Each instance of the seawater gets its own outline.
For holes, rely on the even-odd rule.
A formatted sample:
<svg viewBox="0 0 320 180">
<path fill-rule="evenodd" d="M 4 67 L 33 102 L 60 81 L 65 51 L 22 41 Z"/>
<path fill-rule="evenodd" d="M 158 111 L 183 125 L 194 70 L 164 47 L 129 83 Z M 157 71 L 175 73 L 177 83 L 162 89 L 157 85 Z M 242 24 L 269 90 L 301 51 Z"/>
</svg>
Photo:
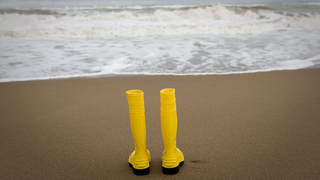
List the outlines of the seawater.
<svg viewBox="0 0 320 180">
<path fill-rule="evenodd" d="M 81 77 L 103 75 L 141 74 L 152 75 L 197 75 L 246 73 L 279 70 L 287 70 L 305 68 L 320 63 L 320 3 L 267 3 L 265 4 L 218 4 L 184 5 L 96 6 L 68 7 L 36 7 L 12 8 L 4 7 L 0 9 L 0 82 L 76 77 Z"/>
</svg>

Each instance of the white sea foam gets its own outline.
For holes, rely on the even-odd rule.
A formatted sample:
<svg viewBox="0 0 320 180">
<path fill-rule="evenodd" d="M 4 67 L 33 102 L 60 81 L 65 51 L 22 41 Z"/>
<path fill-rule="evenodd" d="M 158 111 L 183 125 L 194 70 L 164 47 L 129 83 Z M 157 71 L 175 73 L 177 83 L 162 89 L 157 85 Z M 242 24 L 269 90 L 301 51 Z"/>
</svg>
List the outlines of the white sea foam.
<svg viewBox="0 0 320 180">
<path fill-rule="evenodd" d="M 205 34 L 240 34 L 261 33 L 293 28 L 320 28 L 320 17 L 313 17 L 311 18 L 301 18 L 297 19 L 293 18 L 282 18 L 275 21 L 268 21 L 253 23 L 245 23 L 241 22 L 227 23 L 225 21 L 213 22 L 203 21 L 202 23 L 196 22 L 182 23 L 160 23 L 154 22 L 147 25 L 143 23 L 127 23 L 120 25 L 116 25 L 113 23 L 102 23 L 105 25 L 97 26 L 92 26 L 93 23 L 87 24 L 90 22 L 84 21 L 82 23 L 71 25 L 67 25 L 67 21 L 55 27 L 48 25 L 44 26 L 39 26 L 35 29 L 30 25 L 26 25 L 26 27 L 17 27 L 16 30 L 9 30 L 4 27 L 1 27 L 0 38 L 34 38 L 41 39 L 64 38 L 85 38 L 90 37 L 123 36 L 138 36 L 161 35 L 182 35 Z M 45 19 L 48 22 L 57 20 L 53 17 Z M 6 22 L 10 24 L 10 21 Z"/>
<path fill-rule="evenodd" d="M 209 36 L 205 35 L 150 37 L 139 37 L 123 38 L 117 37 L 98 39 L 85 39 L 63 40 L 31 40 L 27 41 L 21 40 L 7 40 L 0 44 L 0 48 L 2 52 L 0 65 L 1 69 L 0 74 L 0 81 L 12 81 L 38 79 L 48 79 L 57 78 L 123 74 L 134 74 L 161 75 L 165 74 L 182 75 L 223 74 L 258 72 L 275 70 L 296 69 L 312 66 L 315 62 L 320 61 L 319 48 L 319 37 L 313 30 L 308 31 L 278 32 L 265 34 L 240 36 L 236 35 L 229 35 Z"/>
</svg>

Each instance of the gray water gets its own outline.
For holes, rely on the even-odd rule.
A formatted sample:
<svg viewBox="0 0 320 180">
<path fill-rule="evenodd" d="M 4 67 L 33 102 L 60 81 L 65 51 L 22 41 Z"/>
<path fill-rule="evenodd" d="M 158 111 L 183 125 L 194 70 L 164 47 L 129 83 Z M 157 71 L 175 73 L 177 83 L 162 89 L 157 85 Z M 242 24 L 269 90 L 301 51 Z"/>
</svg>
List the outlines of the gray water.
<svg viewBox="0 0 320 180">
<path fill-rule="evenodd" d="M 103 75 L 126 74 L 145 74 L 160 75 L 165 74 L 184 75 L 246 73 L 279 70 L 284 70 L 304 68 L 316 65 L 320 59 L 320 3 L 250 3 L 194 4 L 186 3 L 182 4 L 152 5 L 125 5 L 121 0 L 122 6 L 101 5 L 93 6 L 87 1 L 78 1 L 77 6 L 65 7 L 65 3 L 75 3 L 75 1 L 47 1 L 32 7 L 28 1 L 14 1 L 14 3 L 21 3 L 20 7 L 15 8 L 9 7 L 10 2 L 0 1 L 0 81 L 14 81 Z M 86 6 L 79 5 L 86 2 Z"/>
</svg>

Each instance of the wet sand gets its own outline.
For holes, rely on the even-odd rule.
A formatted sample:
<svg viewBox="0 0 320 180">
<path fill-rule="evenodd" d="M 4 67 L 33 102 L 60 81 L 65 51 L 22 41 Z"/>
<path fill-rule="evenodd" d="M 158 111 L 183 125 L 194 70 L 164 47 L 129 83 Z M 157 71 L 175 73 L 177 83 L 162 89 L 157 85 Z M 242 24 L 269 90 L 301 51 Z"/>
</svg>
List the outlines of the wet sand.
<svg viewBox="0 0 320 180">
<path fill-rule="evenodd" d="M 137 76 L 94 78 L 79 78 L 54 80 L 0 83 L 0 180 L 15 179 L 87 179 L 226 179 L 318 179 L 320 175 L 320 69 L 304 69 L 306 70 L 285 71 L 232 75 L 188 76 Z M 173 176 L 163 175 L 161 171 L 161 156 L 163 149 L 160 122 L 160 90 L 169 87 L 176 88 L 178 126 L 177 145 L 185 155 L 185 164 L 180 170 L 179 174 Z M 152 158 L 151 173 L 143 177 L 134 176 L 127 160 L 134 147 L 130 126 L 128 107 L 125 92 L 131 89 L 141 89 L 145 95 L 147 134 L 147 147 L 150 151 Z"/>
</svg>

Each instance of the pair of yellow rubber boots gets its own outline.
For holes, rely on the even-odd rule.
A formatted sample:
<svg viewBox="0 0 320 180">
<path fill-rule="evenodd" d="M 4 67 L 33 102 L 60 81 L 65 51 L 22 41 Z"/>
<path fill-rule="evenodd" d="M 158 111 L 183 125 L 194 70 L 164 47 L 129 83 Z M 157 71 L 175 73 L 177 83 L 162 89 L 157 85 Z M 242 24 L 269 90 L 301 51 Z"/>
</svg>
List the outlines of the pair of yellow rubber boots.
<svg viewBox="0 0 320 180">
<path fill-rule="evenodd" d="M 160 91 L 161 111 L 161 128 L 164 146 L 164 150 L 162 156 L 162 170 L 164 174 L 178 174 L 180 166 L 182 166 L 184 162 L 184 157 L 182 153 L 176 146 L 177 123 L 176 104 L 175 93 L 175 89 L 171 88 L 167 88 Z M 145 118 L 144 97 L 144 93 L 140 90 L 130 90 L 126 92 L 129 108 L 131 128 L 135 145 L 135 149 L 132 153 L 129 158 L 129 165 L 133 170 L 134 174 L 139 175 L 146 175 L 150 173 L 150 166 L 151 158 L 149 150 L 146 147 L 146 127 Z"/>
</svg>

